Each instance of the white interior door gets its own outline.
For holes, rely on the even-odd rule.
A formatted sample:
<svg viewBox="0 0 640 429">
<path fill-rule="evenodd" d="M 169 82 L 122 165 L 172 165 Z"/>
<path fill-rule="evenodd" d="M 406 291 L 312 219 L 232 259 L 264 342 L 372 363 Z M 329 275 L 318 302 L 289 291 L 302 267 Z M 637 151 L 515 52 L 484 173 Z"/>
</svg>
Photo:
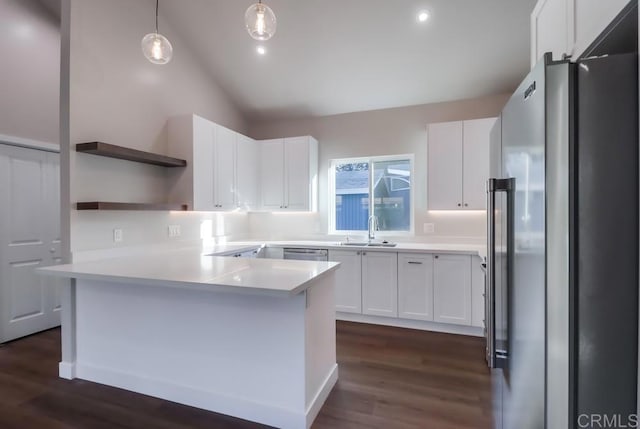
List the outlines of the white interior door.
<svg viewBox="0 0 640 429">
<path fill-rule="evenodd" d="M 35 273 L 35 268 L 60 263 L 59 170 L 59 155 L 37 150 L 0 145 L 0 343 L 54 327 L 60 324 L 60 303 L 59 282 Z"/>
</svg>

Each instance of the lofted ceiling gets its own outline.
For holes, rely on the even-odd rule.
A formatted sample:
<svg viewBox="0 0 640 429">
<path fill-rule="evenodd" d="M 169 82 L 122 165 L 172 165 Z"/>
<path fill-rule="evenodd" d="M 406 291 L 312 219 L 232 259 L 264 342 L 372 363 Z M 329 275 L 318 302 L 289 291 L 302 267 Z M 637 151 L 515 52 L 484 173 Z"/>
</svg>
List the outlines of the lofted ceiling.
<svg viewBox="0 0 640 429">
<path fill-rule="evenodd" d="M 160 12 L 170 23 L 170 28 L 189 44 L 215 79 L 250 119 L 272 119 L 286 117 L 319 116 L 470 98 L 512 91 L 529 70 L 529 17 L 537 0 L 266 0 L 277 15 L 279 29 L 271 40 L 263 43 L 268 52 L 263 57 L 256 53 L 257 42 L 251 39 L 244 28 L 244 12 L 253 0 L 201 0 L 160 1 Z M 424 24 L 418 24 L 416 16 L 421 9 L 429 9 L 432 17 Z"/>
</svg>

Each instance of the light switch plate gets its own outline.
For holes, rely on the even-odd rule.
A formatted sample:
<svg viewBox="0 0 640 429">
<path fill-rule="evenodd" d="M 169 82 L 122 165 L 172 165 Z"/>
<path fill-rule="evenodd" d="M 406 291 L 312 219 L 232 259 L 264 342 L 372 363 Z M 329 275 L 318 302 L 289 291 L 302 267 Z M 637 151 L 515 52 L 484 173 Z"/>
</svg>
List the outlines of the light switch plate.
<svg viewBox="0 0 640 429">
<path fill-rule="evenodd" d="M 432 223 L 424 223 L 423 226 L 423 231 L 424 233 L 431 234 L 435 232 L 435 225 Z"/>
<path fill-rule="evenodd" d="M 115 243 L 119 243 L 123 241 L 123 230 L 121 229 L 114 229 L 113 232 L 113 240 Z"/>
</svg>

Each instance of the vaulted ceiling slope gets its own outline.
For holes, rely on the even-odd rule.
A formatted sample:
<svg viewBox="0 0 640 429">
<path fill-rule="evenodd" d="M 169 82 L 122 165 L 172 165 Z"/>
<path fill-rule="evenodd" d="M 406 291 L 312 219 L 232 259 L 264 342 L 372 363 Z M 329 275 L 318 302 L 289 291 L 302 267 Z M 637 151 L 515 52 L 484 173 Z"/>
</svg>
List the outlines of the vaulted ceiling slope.
<svg viewBox="0 0 640 429">
<path fill-rule="evenodd" d="M 262 57 L 255 52 L 258 44 L 247 35 L 243 21 L 245 10 L 254 0 L 204 0 L 170 1 L 161 1 L 161 11 L 175 31 L 190 44 L 216 81 L 225 88 L 249 119 L 262 119 L 328 115 L 479 97 L 513 90 L 529 70 L 529 18 L 536 0 L 266 0 L 278 17 L 278 31 L 272 40 L 263 43 L 268 53 Z M 418 24 L 416 16 L 421 9 L 428 9 L 432 17 L 424 24 Z"/>
</svg>

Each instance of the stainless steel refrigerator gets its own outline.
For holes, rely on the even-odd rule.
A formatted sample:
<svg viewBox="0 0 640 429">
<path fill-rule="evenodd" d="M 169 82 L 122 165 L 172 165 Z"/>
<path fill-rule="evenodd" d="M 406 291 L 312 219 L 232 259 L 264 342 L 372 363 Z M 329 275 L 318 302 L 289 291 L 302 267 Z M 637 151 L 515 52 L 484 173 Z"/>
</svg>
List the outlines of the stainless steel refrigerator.
<svg viewBox="0 0 640 429">
<path fill-rule="evenodd" d="M 491 134 L 491 178 L 488 182 L 487 333 L 487 360 L 492 371 L 495 428 L 506 429 L 561 429 L 585 427 L 631 427 L 637 405 L 638 326 L 638 69 L 635 53 L 580 60 L 576 63 L 552 62 L 548 55 L 530 73 L 509 100 Z M 596 426 L 604 421 L 617 420 L 618 426 Z"/>
</svg>

